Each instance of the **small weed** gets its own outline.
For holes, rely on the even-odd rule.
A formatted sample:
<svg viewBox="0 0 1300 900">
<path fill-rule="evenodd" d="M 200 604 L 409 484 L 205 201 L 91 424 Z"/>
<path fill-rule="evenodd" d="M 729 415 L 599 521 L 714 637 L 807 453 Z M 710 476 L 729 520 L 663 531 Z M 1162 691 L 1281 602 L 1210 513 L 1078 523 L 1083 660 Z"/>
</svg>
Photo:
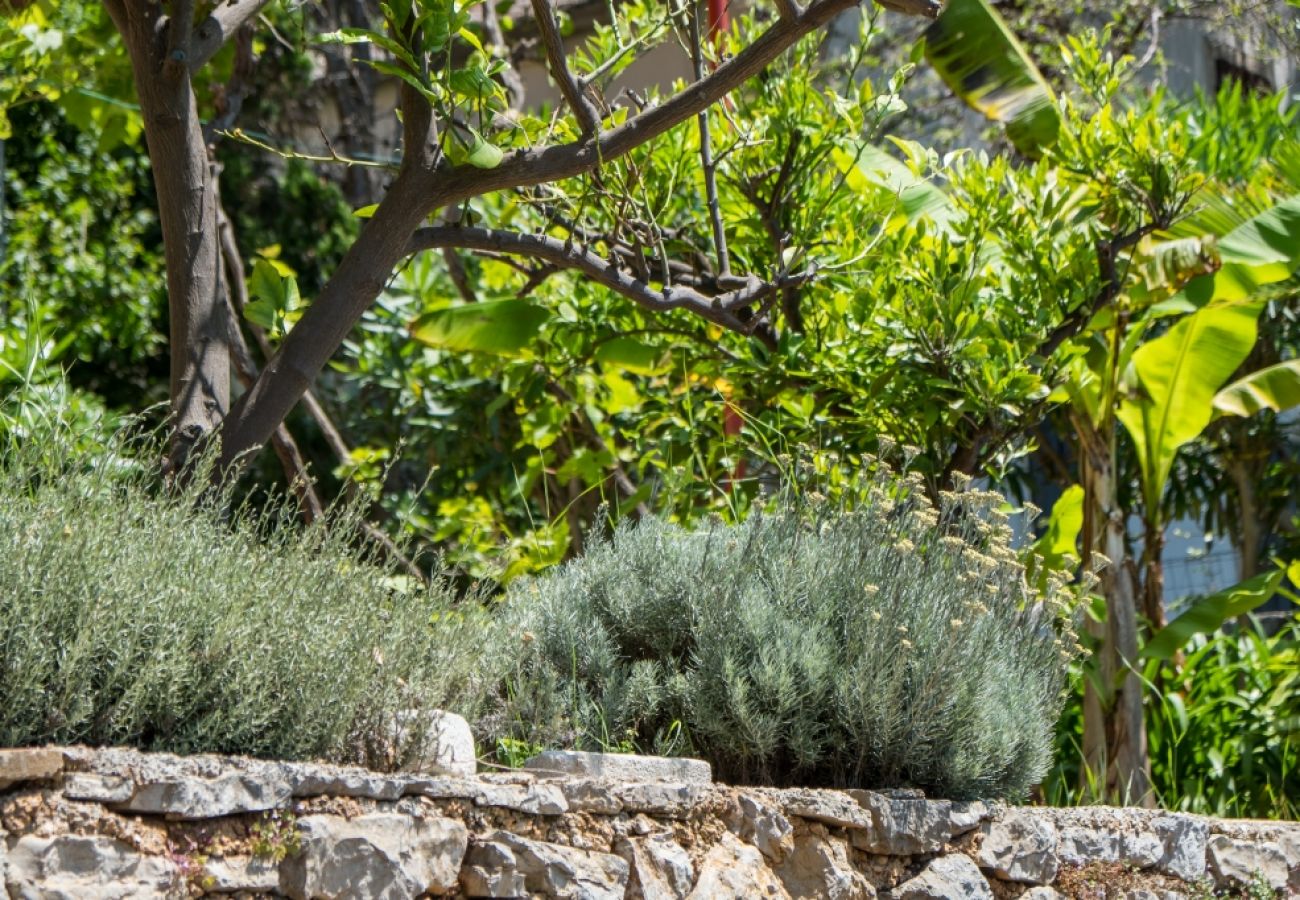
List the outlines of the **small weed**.
<svg viewBox="0 0 1300 900">
<path fill-rule="evenodd" d="M 540 745 L 523 740 L 506 737 L 498 739 L 496 755 L 501 764 L 513 769 L 521 768 L 527 760 L 539 753 L 543 749 Z"/>
<path fill-rule="evenodd" d="M 215 878 L 205 870 L 209 858 L 204 849 L 206 841 L 196 841 L 193 837 L 186 835 L 182 845 L 169 839 L 167 843 L 166 857 L 175 867 L 174 881 L 178 887 L 183 884 L 193 892 L 205 892 L 213 886 Z"/>
<path fill-rule="evenodd" d="M 266 813 L 250 827 L 250 849 L 254 857 L 276 863 L 301 852 L 301 835 L 297 828 L 297 817 L 290 811 L 277 809 Z"/>
</svg>

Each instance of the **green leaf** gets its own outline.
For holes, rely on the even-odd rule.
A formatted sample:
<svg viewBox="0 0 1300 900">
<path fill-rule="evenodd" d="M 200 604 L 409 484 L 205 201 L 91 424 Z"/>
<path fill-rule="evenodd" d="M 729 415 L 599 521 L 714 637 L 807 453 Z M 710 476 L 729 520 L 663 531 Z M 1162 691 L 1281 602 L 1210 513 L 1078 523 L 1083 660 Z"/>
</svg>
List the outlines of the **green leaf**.
<svg viewBox="0 0 1300 900">
<path fill-rule="evenodd" d="M 646 375 L 660 373 L 671 367 L 667 353 L 661 349 L 646 344 L 629 337 L 617 337 L 601 345 L 594 354 L 594 359 L 603 365 Z"/>
<path fill-rule="evenodd" d="M 1213 402 L 1216 412 L 1223 415 L 1249 416 L 1265 408 L 1279 412 L 1300 405 L 1300 359 L 1292 359 L 1252 373 L 1230 384 L 1215 395 Z"/>
<path fill-rule="evenodd" d="M 478 352 L 509 356 L 521 356 L 549 317 L 547 310 L 523 300 L 510 299 L 450 307 L 425 314 L 411 323 L 410 330 L 414 338 L 432 347 L 462 352 Z"/>
<path fill-rule="evenodd" d="M 1213 632 L 1230 620 L 1254 610 L 1272 597 L 1280 582 L 1283 573 L 1280 569 L 1250 579 L 1232 587 L 1196 601 L 1187 610 L 1154 634 L 1141 651 L 1142 658 L 1166 660 L 1170 659 L 1183 648 L 1194 635 Z"/>
<path fill-rule="evenodd" d="M 945 224 L 954 217 L 955 212 L 946 194 L 929 180 L 916 175 L 908 166 L 875 145 L 865 145 L 857 156 L 856 163 L 853 155 L 839 148 L 832 149 L 833 158 L 842 172 L 848 173 L 848 185 L 861 193 L 869 191 L 896 197 L 899 207 L 909 222 L 926 216 L 937 224 Z"/>
<path fill-rule="evenodd" d="M 1202 308 L 1213 302 L 1239 300 L 1255 296 L 1262 287 L 1285 280 L 1300 267 L 1300 195 L 1294 195 L 1252 218 L 1223 236 L 1218 242 L 1218 251 L 1222 264 L 1218 271 L 1192 279 L 1181 292 L 1161 305 L 1173 308 Z"/>
<path fill-rule="evenodd" d="M 1073 485 L 1064 491 L 1053 505 L 1047 529 L 1035 545 L 1036 552 L 1043 557 L 1044 568 L 1057 569 L 1066 558 L 1078 559 L 1077 540 L 1083 525 L 1084 516 L 1083 512 L 1084 490 L 1081 485 Z"/>
<path fill-rule="evenodd" d="M 504 154 L 500 148 L 489 142 L 476 132 L 471 130 L 473 141 L 466 154 L 466 160 L 470 165 L 483 169 L 492 169 L 497 167 L 502 161 Z"/>
<path fill-rule="evenodd" d="M 377 203 L 367 205 L 354 210 L 353 214 L 356 218 L 365 219 L 372 218 L 379 207 Z"/>
<path fill-rule="evenodd" d="M 1183 318 L 1164 335 L 1143 345 L 1132 356 L 1139 383 L 1132 394 L 1121 401 L 1117 415 L 1132 437 L 1141 466 L 1144 497 L 1149 510 L 1157 509 L 1178 448 L 1198 436 L 1213 417 L 1215 394 L 1245 359 L 1256 341 L 1256 322 L 1262 304 L 1236 303 L 1206 308 Z"/>
<path fill-rule="evenodd" d="M 1047 147 L 1055 143 L 1060 126 L 1060 118 L 1052 91 L 1014 35 L 997 13 L 983 0 L 949 0 L 939 17 L 927 28 L 924 36 L 926 57 L 950 89 L 966 103 L 989 118 L 1004 124 L 1009 138 L 1020 152 L 1035 159 Z"/>
</svg>

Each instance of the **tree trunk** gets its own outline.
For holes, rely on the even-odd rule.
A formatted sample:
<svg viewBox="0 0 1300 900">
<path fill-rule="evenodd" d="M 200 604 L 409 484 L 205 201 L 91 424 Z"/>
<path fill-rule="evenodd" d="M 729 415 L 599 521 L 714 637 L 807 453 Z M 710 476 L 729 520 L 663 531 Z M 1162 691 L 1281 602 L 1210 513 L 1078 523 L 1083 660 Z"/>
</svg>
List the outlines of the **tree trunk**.
<svg viewBox="0 0 1300 900">
<path fill-rule="evenodd" d="M 130 56 L 156 190 L 166 262 L 170 327 L 170 390 L 173 433 L 171 468 L 182 467 L 190 449 L 215 431 L 228 410 L 230 394 L 229 325 L 220 288 L 218 234 L 214 185 L 188 68 L 183 61 L 170 59 L 169 41 L 160 3 L 108 4 Z"/>
<path fill-rule="evenodd" d="M 1124 512 L 1118 509 L 1113 474 L 1114 446 L 1112 421 L 1109 438 L 1079 421 L 1085 498 L 1085 560 L 1096 550 L 1104 554 L 1111 562 L 1101 574 L 1101 584 L 1106 602 L 1105 622 L 1088 621 L 1089 632 L 1098 639 L 1099 649 L 1090 664 L 1096 667 L 1096 677 L 1086 680 L 1084 703 L 1084 758 L 1091 783 L 1106 801 L 1124 804 L 1153 805 L 1141 682 L 1135 669 L 1138 659 L 1137 570 L 1126 549 Z"/>
</svg>

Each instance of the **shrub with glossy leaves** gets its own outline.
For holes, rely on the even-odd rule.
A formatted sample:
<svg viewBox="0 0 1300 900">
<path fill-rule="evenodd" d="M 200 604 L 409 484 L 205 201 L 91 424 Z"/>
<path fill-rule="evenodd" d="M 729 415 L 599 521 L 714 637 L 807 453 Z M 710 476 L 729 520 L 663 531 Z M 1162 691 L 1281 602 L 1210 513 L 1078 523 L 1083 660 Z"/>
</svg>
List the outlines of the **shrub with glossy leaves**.
<svg viewBox="0 0 1300 900">
<path fill-rule="evenodd" d="M 188 489 L 161 490 L 154 475 L 162 452 L 153 442 L 90 438 L 61 422 L 57 409 L 43 419 L 32 415 L 23 439 L 0 442 L 0 615 L 0 746 L 58 743 L 121 744 L 179 752 L 214 751 L 289 758 L 327 758 L 390 765 L 418 746 L 392 748 L 384 738 L 400 720 L 415 744 L 420 711 L 440 707 L 473 715 L 485 676 L 479 665 L 493 659 L 489 625 L 474 602 L 456 603 L 451 585 L 439 582 L 426 589 L 395 576 L 359 547 L 355 514 L 341 509 L 327 522 L 303 529 L 289 504 L 230 509 L 230 492 L 209 491 L 201 474 Z"/>
<path fill-rule="evenodd" d="M 511 625 L 529 650 L 513 687 L 514 723 L 534 737 L 592 747 L 631 742 L 644 749 L 704 755 L 721 778 L 734 781 L 874 787 L 913 786 L 946 798 L 1022 797 L 1051 764 L 1054 725 L 1062 704 L 1066 671 L 1076 647 L 1067 598 L 1055 583 L 1048 598 L 1037 595 L 1024 578 L 997 495 L 974 492 L 943 495 L 937 509 L 924 498 L 917 479 L 903 481 L 876 476 L 852 510 L 828 503 L 786 504 L 734 526 L 716 524 L 690 531 L 656 518 L 621 527 L 552 575 L 514 583 L 510 593 Z"/>
</svg>

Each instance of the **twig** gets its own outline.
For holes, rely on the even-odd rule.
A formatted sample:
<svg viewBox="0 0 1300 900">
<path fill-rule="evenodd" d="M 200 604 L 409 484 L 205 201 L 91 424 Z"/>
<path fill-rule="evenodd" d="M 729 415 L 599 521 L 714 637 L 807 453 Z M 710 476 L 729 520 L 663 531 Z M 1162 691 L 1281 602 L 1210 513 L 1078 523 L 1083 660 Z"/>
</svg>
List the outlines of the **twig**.
<svg viewBox="0 0 1300 900">
<path fill-rule="evenodd" d="M 534 15 L 546 53 L 549 67 L 562 94 L 577 118 L 583 138 L 588 138 L 597 134 L 600 128 L 600 118 L 595 107 L 586 96 L 569 68 L 561 37 L 552 6 L 548 0 L 532 0 Z"/>
<path fill-rule="evenodd" d="M 730 264 L 724 224 L 722 218 L 717 186 L 716 168 L 712 155 L 710 127 L 707 108 L 697 114 L 701 162 L 706 193 L 706 199 L 711 221 L 719 276 L 730 274 Z M 690 34 L 694 76 L 697 82 L 705 77 L 704 62 L 699 22 L 699 3 L 693 3 L 690 15 Z"/>
</svg>

